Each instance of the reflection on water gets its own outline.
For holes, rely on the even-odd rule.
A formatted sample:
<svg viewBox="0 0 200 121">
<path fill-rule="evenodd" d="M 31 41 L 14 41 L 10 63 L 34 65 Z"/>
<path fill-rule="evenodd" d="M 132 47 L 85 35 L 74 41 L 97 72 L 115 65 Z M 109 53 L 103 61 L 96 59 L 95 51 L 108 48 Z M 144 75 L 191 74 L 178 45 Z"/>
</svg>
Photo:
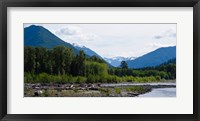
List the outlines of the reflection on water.
<svg viewBox="0 0 200 121">
<path fill-rule="evenodd" d="M 155 88 L 157 89 L 152 89 L 152 91 L 151 92 L 140 95 L 137 97 L 176 97 L 176 88 Z"/>
</svg>

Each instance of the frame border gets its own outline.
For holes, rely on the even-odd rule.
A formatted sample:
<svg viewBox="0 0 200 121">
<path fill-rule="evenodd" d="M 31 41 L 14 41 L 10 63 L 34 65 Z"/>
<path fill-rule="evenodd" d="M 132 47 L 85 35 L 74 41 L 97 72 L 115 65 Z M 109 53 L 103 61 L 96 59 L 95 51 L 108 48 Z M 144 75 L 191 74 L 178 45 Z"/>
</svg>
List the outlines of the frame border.
<svg viewBox="0 0 200 121">
<path fill-rule="evenodd" d="M 198 121 L 199 119 L 200 99 L 199 95 L 200 87 L 200 83 L 198 82 L 200 78 L 199 74 L 200 64 L 199 65 L 200 57 L 200 26 L 200 0 L 94 0 L 36 0 L 0 0 L 0 42 L 0 119 L 3 121 L 18 120 L 22 121 L 33 120 L 49 120 L 47 119 L 56 120 L 78 120 L 76 121 L 85 120 L 126 120 L 130 120 L 153 121 L 157 120 L 162 121 Z M 125 114 L 121 115 L 111 114 L 65 114 L 67 115 L 59 114 L 32 114 L 34 115 L 28 114 L 7 114 L 7 7 L 193 7 L 193 73 L 193 114 L 134 114 Z"/>
</svg>

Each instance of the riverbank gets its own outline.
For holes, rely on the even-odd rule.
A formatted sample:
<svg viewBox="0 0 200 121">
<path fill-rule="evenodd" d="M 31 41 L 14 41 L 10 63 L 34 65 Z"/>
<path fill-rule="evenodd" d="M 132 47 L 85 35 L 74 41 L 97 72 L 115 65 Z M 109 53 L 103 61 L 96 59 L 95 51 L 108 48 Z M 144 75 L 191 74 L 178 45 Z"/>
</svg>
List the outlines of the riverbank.
<svg viewBox="0 0 200 121">
<path fill-rule="evenodd" d="M 27 97 L 133 97 L 149 92 L 154 88 L 171 88 L 176 87 L 176 84 L 174 83 L 164 83 L 158 82 L 160 83 L 126 83 L 106 84 L 63 84 L 43 83 L 38 83 L 34 84 L 30 83 L 25 83 L 24 86 L 24 96 Z"/>
</svg>

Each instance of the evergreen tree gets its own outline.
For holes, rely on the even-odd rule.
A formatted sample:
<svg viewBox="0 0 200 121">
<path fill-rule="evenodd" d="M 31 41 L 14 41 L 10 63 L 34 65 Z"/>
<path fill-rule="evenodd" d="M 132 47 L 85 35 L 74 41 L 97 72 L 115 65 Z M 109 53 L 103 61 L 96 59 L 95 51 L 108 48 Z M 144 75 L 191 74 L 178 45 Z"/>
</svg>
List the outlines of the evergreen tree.
<svg viewBox="0 0 200 121">
<path fill-rule="evenodd" d="M 120 67 L 123 69 L 128 69 L 128 63 L 127 65 L 126 61 L 122 61 Z"/>
<path fill-rule="evenodd" d="M 35 62 L 36 57 L 35 53 L 35 49 L 31 47 L 26 47 L 24 50 L 24 68 L 25 72 L 29 72 L 34 73 L 35 72 L 36 64 L 36 60 Z"/>
</svg>

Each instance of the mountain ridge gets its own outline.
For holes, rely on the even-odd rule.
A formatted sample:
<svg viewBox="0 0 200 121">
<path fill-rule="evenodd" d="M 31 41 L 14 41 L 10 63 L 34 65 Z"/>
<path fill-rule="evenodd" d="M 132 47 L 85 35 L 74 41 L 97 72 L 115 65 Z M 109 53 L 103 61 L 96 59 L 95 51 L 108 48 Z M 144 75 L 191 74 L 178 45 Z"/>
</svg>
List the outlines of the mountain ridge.
<svg viewBox="0 0 200 121">
<path fill-rule="evenodd" d="M 71 44 L 77 49 L 79 50 L 83 50 L 88 56 L 95 56 L 99 58 L 103 59 L 101 56 L 94 51 L 89 48 L 85 46 L 79 46 L 79 45 L 75 43 Z"/>
<path fill-rule="evenodd" d="M 53 48 L 53 47 L 62 45 L 68 47 L 73 49 L 74 53 L 78 53 L 78 50 L 71 45 L 71 44 L 64 41 L 52 33 L 47 29 L 41 26 L 31 25 L 31 26 L 24 28 L 24 46 L 33 46 L 38 47 Z"/>
<path fill-rule="evenodd" d="M 176 58 L 176 46 L 170 46 L 168 47 L 162 47 L 148 53 L 135 59 L 135 60 L 130 61 L 126 61 L 128 65 L 129 68 L 139 68 L 150 67 L 157 66 L 165 62 L 166 62 L 171 59 Z"/>
</svg>

